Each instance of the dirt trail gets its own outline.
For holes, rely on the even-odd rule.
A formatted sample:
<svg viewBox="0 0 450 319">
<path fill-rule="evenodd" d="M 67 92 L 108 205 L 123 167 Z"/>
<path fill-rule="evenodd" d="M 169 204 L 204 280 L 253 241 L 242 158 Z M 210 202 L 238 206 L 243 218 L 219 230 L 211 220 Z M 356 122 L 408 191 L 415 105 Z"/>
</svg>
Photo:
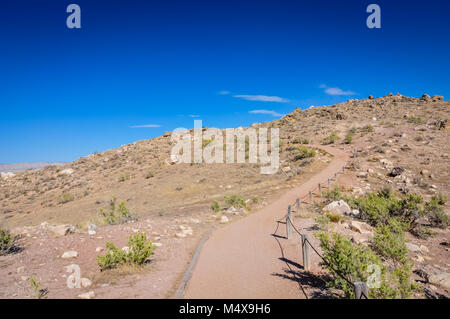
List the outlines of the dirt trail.
<svg viewBox="0 0 450 319">
<path fill-rule="evenodd" d="M 305 183 L 300 186 L 289 191 L 276 201 L 259 211 L 214 232 L 204 246 L 183 298 L 305 298 L 305 294 L 299 287 L 297 282 L 289 279 L 283 271 L 286 267 L 286 261 L 282 259 L 279 242 L 272 236 L 276 226 L 276 221 L 285 215 L 288 205 L 294 203 L 297 197 L 303 197 L 320 183 L 324 183 L 342 169 L 350 157 L 343 151 L 332 147 L 320 146 L 313 146 L 322 149 L 332 154 L 334 158 L 328 166 Z M 296 241 L 283 239 L 284 256 L 299 256 L 299 246 Z M 285 230 L 283 224 L 277 233 L 284 236 Z M 289 260 L 300 259 L 293 257 Z"/>
</svg>

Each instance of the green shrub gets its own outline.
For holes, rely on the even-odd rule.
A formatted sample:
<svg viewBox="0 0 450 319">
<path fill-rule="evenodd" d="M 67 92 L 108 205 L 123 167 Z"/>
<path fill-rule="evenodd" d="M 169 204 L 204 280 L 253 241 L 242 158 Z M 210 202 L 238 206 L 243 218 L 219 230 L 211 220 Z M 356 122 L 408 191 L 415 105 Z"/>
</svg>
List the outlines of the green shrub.
<svg viewBox="0 0 450 319">
<path fill-rule="evenodd" d="M 293 140 L 293 144 L 309 144 L 309 140 L 307 138 L 297 137 Z"/>
<path fill-rule="evenodd" d="M 449 224 L 449 218 L 445 211 L 444 206 L 447 201 L 447 199 L 444 195 L 440 194 L 432 197 L 431 201 L 425 204 L 424 213 L 427 217 L 432 227 L 446 228 Z"/>
<path fill-rule="evenodd" d="M 316 155 L 316 151 L 313 149 L 309 149 L 308 147 L 304 146 L 300 146 L 297 151 L 295 155 L 295 161 L 307 158 L 315 157 Z"/>
<path fill-rule="evenodd" d="M 367 125 L 362 128 L 361 127 L 361 132 L 364 133 L 369 133 L 374 132 L 374 126 L 373 128 L 372 124 L 369 124 Z"/>
<path fill-rule="evenodd" d="M 342 199 L 343 197 L 339 187 L 337 186 L 336 186 L 331 190 L 325 190 L 323 191 L 323 195 L 327 200 L 329 202 L 337 201 Z"/>
<path fill-rule="evenodd" d="M 423 121 L 420 117 L 412 116 L 408 116 L 407 118 L 407 122 L 413 124 L 422 124 L 423 122 Z"/>
<path fill-rule="evenodd" d="M 333 233 L 331 240 L 328 234 L 322 233 L 319 236 L 324 261 L 320 264 L 330 271 L 332 278 L 327 284 L 329 287 L 341 290 L 346 298 L 354 298 L 354 289 L 352 283 L 358 281 L 367 282 L 369 278 L 369 266 L 373 265 L 379 269 L 379 278 L 378 287 L 371 287 L 369 291 L 369 298 L 384 299 L 403 298 L 410 298 L 417 286 L 410 281 L 411 267 L 407 262 L 389 272 L 387 267 L 383 264 L 379 257 L 370 248 L 359 244 L 355 244 L 341 234 Z M 344 279 L 340 276 L 344 276 L 347 280 Z"/>
<path fill-rule="evenodd" d="M 29 281 L 30 285 L 33 290 L 34 297 L 38 299 L 42 299 L 48 292 L 49 291 L 45 288 L 41 288 L 42 286 L 41 282 L 40 282 L 33 276 L 32 275 L 29 279 Z"/>
<path fill-rule="evenodd" d="M 156 246 L 152 242 L 148 240 L 145 233 L 133 235 L 128 238 L 128 242 L 129 250 L 128 252 L 118 249 L 113 243 L 107 241 L 106 245 L 108 250 L 104 256 L 97 256 L 97 262 L 101 270 L 112 269 L 124 264 L 143 265 L 147 260 L 153 253 Z"/>
<path fill-rule="evenodd" d="M 405 226 L 400 219 L 391 218 L 387 225 L 380 225 L 375 228 L 375 232 L 372 241 L 374 247 L 377 252 L 384 257 L 389 258 L 395 262 L 399 264 L 405 264 L 408 260 L 408 251 L 405 244 L 404 229 Z"/>
<path fill-rule="evenodd" d="M 228 196 L 225 196 L 224 198 L 226 206 L 226 208 L 234 207 L 235 208 L 246 208 L 247 206 L 246 202 L 244 197 L 239 195 L 232 195 Z"/>
<path fill-rule="evenodd" d="M 256 196 L 252 198 L 252 203 L 256 204 L 259 203 L 260 200 L 259 197 Z"/>
<path fill-rule="evenodd" d="M 220 204 L 216 201 L 214 201 L 211 205 L 211 209 L 216 213 L 218 213 L 221 209 Z"/>
<path fill-rule="evenodd" d="M 323 139 L 323 144 L 327 145 L 332 144 L 333 144 L 338 140 L 338 136 L 336 131 L 332 131 L 330 135 L 327 137 Z"/>
<path fill-rule="evenodd" d="M 379 258 L 371 249 L 361 245 L 354 244 L 342 235 L 337 233 L 332 233 L 332 238 L 326 232 L 319 235 L 321 249 L 322 247 L 324 261 L 321 262 L 321 266 L 326 267 L 330 272 L 333 278 L 326 284 L 331 288 L 341 290 L 346 298 L 354 298 L 354 286 L 341 277 L 342 275 L 351 282 L 361 281 L 366 282 L 370 274 L 367 271 L 367 267 L 372 264 L 379 266 L 385 273 L 385 268 L 381 263 Z"/>
<path fill-rule="evenodd" d="M 123 173 L 124 174 L 120 174 L 118 178 L 118 182 L 123 182 L 129 179 L 129 176 L 128 175 Z"/>
<path fill-rule="evenodd" d="M 113 197 L 110 201 L 110 206 L 108 210 L 100 209 L 99 214 L 103 217 L 105 222 L 110 225 L 119 224 L 130 222 L 138 219 L 136 215 L 131 214 L 126 206 L 124 201 L 120 202 L 118 207 L 116 207 L 116 197 Z"/>
<path fill-rule="evenodd" d="M 0 255 L 3 255 L 9 253 L 13 247 L 15 238 L 14 237 L 9 231 L 4 229 L 0 229 Z"/>
<path fill-rule="evenodd" d="M 344 140 L 344 144 L 351 144 L 353 140 L 353 134 L 349 133 L 345 136 Z"/>
<path fill-rule="evenodd" d="M 63 193 L 58 199 L 58 203 L 60 204 L 64 204 L 74 200 L 74 195 L 71 194 L 67 192 L 63 192 Z"/>
<path fill-rule="evenodd" d="M 148 171 L 145 175 L 145 179 L 149 179 L 155 176 L 154 175 L 154 174 L 151 170 L 149 173 Z"/>
<path fill-rule="evenodd" d="M 209 140 L 203 139 L 202 142 L 202 148 L 204 148 L 208 145 L 214 141 L 214 139 L 207 139 Z"/>
</svg>

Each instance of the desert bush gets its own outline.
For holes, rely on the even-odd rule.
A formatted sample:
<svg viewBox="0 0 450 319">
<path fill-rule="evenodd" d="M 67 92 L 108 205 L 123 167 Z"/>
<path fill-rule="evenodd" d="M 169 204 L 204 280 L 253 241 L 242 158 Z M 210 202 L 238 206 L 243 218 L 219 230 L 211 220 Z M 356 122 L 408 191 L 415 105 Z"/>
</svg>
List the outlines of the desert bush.
<svg viewBox="0 0 450 319">
<path fill-rule="evenodd" d="M 308 147 L 304 146 L 300 146 L 297 150 L 295 156 L 295 161 L 307 158 L 311 158 L 316 156 L 316 151 L 313 149 L 309 149 Z"/>
<path fill-rule="evenodd" d="M 151 171 L 147 172 L 145 175 L 145 179 L 149 179 L 153 177 L 154 177 L 154 173 Z"/>
<path fill-rule="evenodd" d="M 423 211 L 418 204 L 423 202 L 422 196 L 415 194 L 409 194 L 399 200 L 390 187 L 381 189 L 378 193 L 369 193 L 362 197 L 357 198 L 347 197 L 349 205 L 360 210 L 362 219 L 367 221 L 374 226 L 381 224 L 386 225 L 391 217 L 399 217 L 409 230 L 413 228 L 417 219 L 423 215 Z"/>
<path fill-rule="evenodd" d="M 256 204 L 259 203 L 260 200 L 259 197 L 256 196 L 252 198 L 252 203 Z"/>
<path fill-rule="evenodd" d="M 427 217 L 432 227 L 446 228 L 449 224 L 449 218 L 445 211 L 444 206 L 447 201 L 446 196 L 440 194 L 432 197 L 431 201 L 425 204 L 424 209 L 424 213 Z"/>
<path fill-rule="evenodd" d="M 296 137 L 293 141 L 292 143 L 295 144 L 309 144 L 309 139 L 301 137 Z"/>
<path fill-rule="evenodd" d="M 213 142 L 214 139 L 203 139 L 202 142 L 202 148 L 204 148 L 208 145 Z"/>
<path fill-rule="evenodd" d="M 378 288 L 372 286 L 369 292 L 369 298 L 384 299 L 403 298 L 409 298 L 416 288 L 415 284 L 411 282 L 410 277 L 411 269 L 409 264 L 403 264 L 399 267 L 395 268 L 390 272 L 373 250 L 360 244 L 355 244 L 341 234 L 333 233 L 331 237 L 325 233 L 319 234 L 320 244 L 323 251 L 323 257 L 324 261 L 320 264 L 330 271 L 332 278 L 327 284 L 330 288 L 341 290 L 345 298 L 354 298 L 354 291 L 352 283 L 358 281 L 367 282 L 371 274 L 369 272 L 369 266 L 373 265 L 380 270 Z M 344 279 L 340 276 L 344 276 L 347 280 Z"/>
<path fill-rule="evenodd" d="M 405 264 L 408 260 L 408 251 L 405 244 L 404 230 L 405 226 L 400 219 L 391 218 L 387 225 L 380 225 L 375 228 L 375 232 L 372 241 L 375 250 L 381 255 L 390 259 L 399 264 Z"/>
<path fill-rule="evenodd" d="M 42 286 L 41 282 L 40 282 L 33 276 L 32 275 L 29 279 L 29 283 L 33 291 L 34 297 L 38 299 L 42 299 L 48 292 L 49 291 L 45 288 L 41 288 Z"/>
<path fill-rule="evenodd" d="M 333 189 L 329 190 L 325 190 L 323 191 L 323 195 L 327 200 L 329 202 L 341 200 L 343 197 L 339 187 L 337 186 L 336 185 Z"/>
<path fill-rule="evenodd" d="M 347 281 L 353 282 L 358 281 L 366 282 L 370 274 L 367 271 L 367 267 L 372 264 L 379 266 L 383 271 L 383 276 L 386 268 L 382 266 L 379 258 L 370 248 L 360 245 L 353 244 L 350 240 L 346 239 L 343 235 L 334 232 L 331 237 L 325 233 L 319 234 L 320 243 L 323 253 L 323 260 L 320 264 L 331 272 L 332 278 L 326 285 L 331 288 L 341 290 L 346 298 L 354 298 L 354 286 Z M 343 279 L 341 276 L 344 276 L 347 280 Z"/>
<path fill-rule="evenodd" d="M 353 140 L 353 134 L 349 133 L 345 136 L 344 140 L 344 144 L 351 144 Z"/>
<path fill-rule="evenodd" d="M 422 124 L 424 121 L 423 122 L 422 118 L 414 116 L 408 116 L 407 118 L 407 122 L 413 124 Z"/>
<path fill-rule="evenodd" d="M 58 199 L 58 203 L 60 204 L 64 204 L 73 201 L 75 199 L 73 194 L 66 192 L 64 192 Z"/>
<path fill-rule="evenodd" d="M 106 245 L 108 250 L 105 255 L 101 256 L 97 256 L 97 262 L 101 270 L 112 269 L 124 264 L 143 265 L 147 260 L 153 253 L 156 246 L 152 242 L 148 240 L 145 233 L 133 235 L 128 238 L 128 244 L 129 250 L 128 252 L 118 249 L 112 242 L 107 242 Z"/>
<path fill-rule="evenodd" d="M 233 206 L 235 208 L 246 208 L 246 202 L 244 197 L 239 195 L 229 195 L 231 196 L 226 196 L 224 197 L 226 208 L 229 208 Z"/>
<path fill-rule="evenodd" d="M 125 223 L 137 220 L 137 216 L 131 213 L 126 206 L 124 201 L 120 202 L 117 208 L 116 201 L 116 197 L 113 197 L 110 201 L 110 206 L 108 210 L 100 209 L 99 214 L 103 217 L 105 222 L 110 225 L 119 224 Z"/>
<path fill-rule="evenodd" d="M 374 132 L 374 128 L 372 124 L 369 124 L 367 125 L 362 128 L 361 127 L 361 131 L 364 135 L 364 133 L 369 133 Z"/>
<path fill-rule="evenodd" d="M 9 253 L 12 249 L 14 245 L 14 241 L 15 239 L 13 235 L 7 230 L 3 229 L 0 229 L 0 255 L 3 255 Z"/>
<path fill-rule="evenodd" d="M 216 201 L 214 201 L 211 205 L 211 209 L 216 213 L 218 213 L 221 209 L 220 204 Z"/>
<path fill-rule="evenodd" d="M 336 131 L 332 131 L 330 135 L 323 139 L 322 143 L 326 145 L 333 144 L 338 140 L 338 136 Z"/>
<path fill-rule="evenodd" d="M 128 175 L 123 173 L 124 174 L 120 174 L 118 178 L 118 182 L 123 182 L 129 179 L 129 176 Z"/>
</svg>

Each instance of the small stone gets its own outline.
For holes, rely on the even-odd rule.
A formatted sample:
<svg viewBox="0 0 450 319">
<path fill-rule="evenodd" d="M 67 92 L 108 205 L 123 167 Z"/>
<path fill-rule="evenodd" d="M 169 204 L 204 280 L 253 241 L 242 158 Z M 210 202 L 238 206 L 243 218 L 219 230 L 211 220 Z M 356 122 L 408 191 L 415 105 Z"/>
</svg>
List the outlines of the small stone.
<svg viewBox="0 0 450 319">
<path fill-rule="evenodd" d="M 69 251 L 64 252 L 62 256 L 61 257 L 61 258 L 66 259 L 70 258 L 74 258 L 78 257 L 78 252 L 73 250 Z"/>
<path fill-rule="evenodd" d="M 220 222 L 221 224 L 225 224 L 229 222 L 229 221 L 228 217 L 224 216 L 222 216 Z"/>
<path fill-rule="evenodd" d="M 162 245 L 162 243 L 158 242 L 152 244 L 156 247 L 161 247 Z"/>
<path fill-rule="evenodd" d="M 100 252 L 104 250 L 103 247 L 97 247 L 96 250 L 96 252 Z"/>
<path fill-rule="evenodd" d="M 91 235 L 95 235 L 98 228 L 95 224 L 89 223 L 88 226 L 88 234 Z"/>
<path fill-rule="evenodd" d="M 83 288 L 84 286 L 84 288 L 88 287 L 92 285 L 92 281 L 90 279 L 86 278 L 81 278 L 81 284 Z"/>
<path fill-rule="evenodd" d="M 424 253 L 428 253 L 429 251 L 428 247 L 427 247 L 424 245 L 420 245 L 420 251 L 422 251 Z"/>
<path fill-rule="evenodd" d="M 408 250 L 412 252 L 420 252 L 420 247 L 414 244 L 410 243 L 407 243 L 405 244 Z"/>
<path fill-rule="evenodd" d="M 84 299 L 90 299 L 95 297 L 95 292 L 93 291 L 89 291 L 89 292 L 78 295 L 79 298 Z"/>
</svg>

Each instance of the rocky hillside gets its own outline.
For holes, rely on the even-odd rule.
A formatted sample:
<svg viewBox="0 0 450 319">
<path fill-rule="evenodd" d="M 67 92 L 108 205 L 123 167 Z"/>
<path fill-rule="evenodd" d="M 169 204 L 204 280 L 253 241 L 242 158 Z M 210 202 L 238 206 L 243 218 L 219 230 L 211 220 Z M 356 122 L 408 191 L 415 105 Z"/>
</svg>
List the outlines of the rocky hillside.
<svg viewBox="0 0 450 319">
<path fill-rule="evenodd" d="M 329 163 L 332 156 L 323 152 L 309 155 L 306 144 L 328 144 L 347 151 L 353 157 L 346 173 L 339 178 L 338 185 L 349 194 L 360 197 L 389 185 L 399 194 L 419 193 L 427 202 L 436 194 L 450 195 L 449 165 L 450 103 L 439 96 L 416 98 L 390 94 L 384 97 L 349 101 L 330 106 L 314 107 L 305 110 L 297 109 L 279 120 L 251 125 L 255 127 L 276 127 L 280 129 L 280 170 L 275 175 L 260 175 L 260 164 L 176 164 L 169 159 L 172 146 L 170 132 L 153 139 L 140 141 L 101 153 L 92 154 L 60 167 L 49 166 L 42 169 L 13 173 L 2 173 L 0 181 L 0 226 L 21 235 L 24 252 L 0 258 L 0 268 L 6 274 L 12 274 L 0 286 L 0 297 L 23 297 L 29 295 L 26 288 L 17 293 L 15 286 L 23 287 L 30 274 L 35 273 L 50 288 L 49 296 L 76 297 L 78 293 L 66 289 L 61 277 L 67 276 L 63 272 L 64 261 L 59 257 L 67 250 L 76 250 L 79 261 L 94 282 L 94 288 L 104 297 L 131 297 L 138 292 L 127 282 L 119 281 L 127 292 L 108 289 L 109 280 L 104 273 L 99 277 L 94 254 L 103 250 L 105 238 L 116 239 L 123 245 L 126 234 L 144 231 L 155 242 L 164 247 L 156 252 L 157 263 L 151 274 L 141 274 L 151 282 L 165 276 L 171 279 L 152 290 L 142 286 L 141 297 L 168 297 L 173 290 L 200 236 L 219 225 L 257 210 L 287 189 L 300 184 Z M 433 264 L 433 268 L 448 273 L 449 261 L 448 228 L 435 231 L 437 235 L 427 241 L 407 236 L 412 248 L 424 246 L 429 253 L 412 252 L 420 265 Z M 105 220 L 99 213 L 101 209 L 107 209 L 113 197 L 125 204 L 130 213 L 139 217 L 139 221 L 130 225 L 106 225 Z M 52 259 L 52 271 L 44 272 L 42 266 Z M 230 200 L 238 209 L 224 211 L 221 207 L 230 206 Z M 73 232 L 77 238 L 63 235 Z M 448 202 L 444 208 L 448 214 Z M 438 292 L 446 295 L 445 289 Z"/>
</svg>

